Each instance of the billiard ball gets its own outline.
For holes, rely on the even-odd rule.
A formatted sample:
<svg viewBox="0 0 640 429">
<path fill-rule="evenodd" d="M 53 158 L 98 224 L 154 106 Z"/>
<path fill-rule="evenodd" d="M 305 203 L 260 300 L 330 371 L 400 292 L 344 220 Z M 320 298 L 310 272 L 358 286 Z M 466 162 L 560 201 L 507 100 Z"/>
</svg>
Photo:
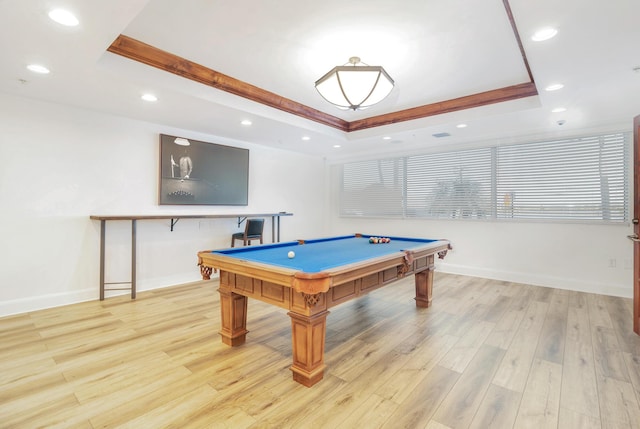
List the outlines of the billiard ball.
<svg viewBox="0 0 640 429">
<path fill-rule="evenodd" d="M 289 259 L 290 258 L 294 258 L 295 257 L 295 253 L 293 251 L 289 251 L 287 255 Z"/>
</svg>

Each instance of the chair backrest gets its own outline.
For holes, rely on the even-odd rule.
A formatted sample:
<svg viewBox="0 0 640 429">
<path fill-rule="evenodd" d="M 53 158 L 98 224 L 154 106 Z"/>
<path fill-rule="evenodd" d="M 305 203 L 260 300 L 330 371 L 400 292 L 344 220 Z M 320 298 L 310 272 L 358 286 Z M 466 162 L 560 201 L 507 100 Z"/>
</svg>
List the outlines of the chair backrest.
<svg viewBox="0 0 640 429">
<path fill-rule="evenodd" d="M 264 226 L 264 219 L 247 219 L 246 223 L 245 234 L 247 236 L 258 236 L 262 235 Z"/>
</svg>

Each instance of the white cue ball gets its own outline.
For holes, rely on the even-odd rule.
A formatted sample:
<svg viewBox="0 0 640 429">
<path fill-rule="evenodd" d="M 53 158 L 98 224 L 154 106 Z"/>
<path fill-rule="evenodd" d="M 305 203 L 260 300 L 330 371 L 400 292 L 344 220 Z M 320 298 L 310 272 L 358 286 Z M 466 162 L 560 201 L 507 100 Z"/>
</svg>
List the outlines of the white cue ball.
<svg viewBox="0 0 640 429">
<path fill-rule="evenodd" d="M 289 251 L 287 255 L 289 259 L 290 258 L 294 258 L 295 257 L 295 253 L 293 251 Z"/>
</svg>

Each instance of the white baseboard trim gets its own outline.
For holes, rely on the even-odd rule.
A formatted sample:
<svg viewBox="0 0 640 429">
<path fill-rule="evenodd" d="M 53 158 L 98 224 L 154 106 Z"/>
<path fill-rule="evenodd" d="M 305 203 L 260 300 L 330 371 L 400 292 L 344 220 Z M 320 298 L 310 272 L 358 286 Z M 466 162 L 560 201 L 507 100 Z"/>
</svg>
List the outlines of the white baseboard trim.
<svg viewBox="0 0 640 429">
<path fill-rule="evenodd" d="M 576 291 L 629 298 L 633 298 L 633 290 L 632 285 L 615 285 L 581 281 L 570 279 L 524 273 L 489 270 L 438 262 L 437 271 L 445 273 L 519 283 Z M 8 316 L 99 299 L 99 288 L 97 283 L 95 287 L 69 292 L 43 295 L 20 299 L 0 302 L 0 317 Z M 157 279 L 139 280 L 137 286 L 137 291 L 141 292 L 184 284 L 202 281 L 200 274 L 190 273 Z M 106 293 L 106 298 L 129 294 L 129 291 L 115 291 Z M 218 277 L 212 273 L 212 279 Z"/>
<path fill-rule="evenodd" d="M 487 270 L 479 268 L 456 265 L 443 262 L 439 262 L 436 267 L 437 271 L 446 273 L 519 283 L 545 287 L 584 292 L 628 298 L 633 298 L 633 285 L 607 284 L 578 280 L 527 273 Z"/>
<path fill-rule="evenodd" d="M 0 317 L 8 316 L 46 309 L 95 300 L 99 300 L 99 283 L 95 287 L 87 288 L 81 290 L 68 292 L 42 295 L 19 299 L 0 302 Z M 183 274 L 160 279 L 138 280 L 136 287 L 138 293 L 146 291 L 201 281 L 203 280 L 199 274 Z M 124 290 L 117 291 L 106 291 L 105 295 L 105 299 L 121 295 L 130 295 L 130 291 Z"/>
<path fill-rule="evenodd" d="M 98 293 L 97 289 L 82 289 L 84 290 L 42 295 L 32 297 L 0 302 L 0 317 L 19 314 L 78 303 L 97 299 Z"/>
</svg>

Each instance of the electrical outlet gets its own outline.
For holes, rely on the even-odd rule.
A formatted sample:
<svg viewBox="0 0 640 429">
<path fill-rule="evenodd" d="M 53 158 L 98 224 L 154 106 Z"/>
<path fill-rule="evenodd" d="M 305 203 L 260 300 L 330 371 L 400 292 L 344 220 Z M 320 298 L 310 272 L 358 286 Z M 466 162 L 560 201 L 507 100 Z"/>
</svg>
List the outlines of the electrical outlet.
<svg viewBox="0 0 640 429">
<path fill-rule="evenodd" d="M 617 262 L 615 258 L 610 258 L 609 261 L 609 268 L 616 268 Z"/>
</svg>

